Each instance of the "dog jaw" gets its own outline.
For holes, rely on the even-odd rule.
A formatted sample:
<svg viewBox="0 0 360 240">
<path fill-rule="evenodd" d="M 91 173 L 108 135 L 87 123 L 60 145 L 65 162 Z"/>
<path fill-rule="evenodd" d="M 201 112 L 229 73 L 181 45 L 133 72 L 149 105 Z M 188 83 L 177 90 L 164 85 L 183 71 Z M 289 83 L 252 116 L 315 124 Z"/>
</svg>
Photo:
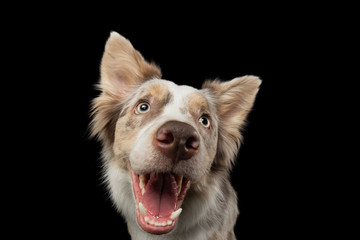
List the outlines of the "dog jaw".
<svg viewBox="0 0 360 240">
<path fill-rule="evenodd" d="M 181 205 L 185 196 L 186 192 L 189 187 L 190 181 L 180 176 L 176 176 L 170 173 L 160 174 L 162 173 L 154 173 L 138 175 L 131 169 L 133 189 L 136 203 L 136 215 L 138 223 L 144 231 L 154 234 L 164 234 L 173 230 L 177 222 L 177 220 L 182 210 Z"/>
</svg>

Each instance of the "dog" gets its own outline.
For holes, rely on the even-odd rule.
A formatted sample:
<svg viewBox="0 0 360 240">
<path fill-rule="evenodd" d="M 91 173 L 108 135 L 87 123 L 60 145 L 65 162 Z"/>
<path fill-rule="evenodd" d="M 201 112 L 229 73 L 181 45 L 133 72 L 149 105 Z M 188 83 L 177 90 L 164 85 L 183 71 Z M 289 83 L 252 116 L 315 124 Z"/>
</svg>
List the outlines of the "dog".
<svg viewBox="0 0 360 240">
<path fill-rule="evenodd" d="M 176 84 L 170 81 L 161 79 L 161 70 L 156 64 L 146 61 L 127 39 L 113 31 L 107 41 L 101 63 L 101 76 L 98 86 L 100 93 L 92 102 L 91 136 L 96 137 L 102 144 L 102 156 L 104 168 L 104 175 L 112 201 L 117 209 L 126 220 L 128 230 L 133 240 L 165 240 L 169 239 L 188 240 L 235 240 L 234 228 L 239 211 L 237 205 L 237 195 L 229 180 L 230 173 L 238 152 L 242 138 L 241 132 L 248 114 L 252 107 L 261 82 L 260 78 L 253 76 L 243 76 L 229 81 L 211 80 L 205 81 L 201 89 Z"/>
</svg>

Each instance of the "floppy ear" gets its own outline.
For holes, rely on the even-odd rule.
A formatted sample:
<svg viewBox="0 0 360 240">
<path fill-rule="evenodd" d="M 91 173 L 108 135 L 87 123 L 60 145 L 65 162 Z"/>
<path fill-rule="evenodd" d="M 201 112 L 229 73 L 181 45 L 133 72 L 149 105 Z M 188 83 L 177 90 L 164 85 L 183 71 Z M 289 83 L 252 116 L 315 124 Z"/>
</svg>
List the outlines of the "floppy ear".
<svg viewBox="0 0 360 240">
<path fill-rule="evenodd" d="M 123 97 L 131 88 L 139 85 L 143 82 L 152 78 L 161 78 L 161 69 L 152 63 L 148 63 L 138 51 L 134 49 L 131 43 L 125 38 L 116 32 L 112 32 L 106 44 L 101 64 L 101 77 L 100 88 L 104 91 Z"/>
<path fill-rule="evenodd" d="M 244 124 L 247 116 L 252 107 L 261 82 L 260 78 L 253 76 L 244 76 L 225 82 L 221 82 L 217 80 L 213 81 L 208 81 L 203 84 L 203 88 L 210 90 L 215 99 L 215 103 L 219 120 L 219 129 L 218 152 L 214 163 L 230 169 L 236 155 L 240 147 L 241 137 L 240 129 Z"/>
<path fill-rule="evenodd" d="M 100 95 L 93 100 L 92 111 L 93 119 L 91 123 L 91 136 L 97 135 L 98 137 L 103 143 L 105 147 L 111 146 L 114 136 L 116 122 L 122 107 L 122 101 L 126 96 L 130 92 L 145 81 L 154 78 L 161 78 L 161 71 L 155 64 L 146 62 L 138 51 L 134 49 L 132 45 L 127 39 L 115 32 L 112 32 L 106 44 L 101 64 L 101 79 L 98 85 L 99 89 L 102 91 Z"/>
</svg>

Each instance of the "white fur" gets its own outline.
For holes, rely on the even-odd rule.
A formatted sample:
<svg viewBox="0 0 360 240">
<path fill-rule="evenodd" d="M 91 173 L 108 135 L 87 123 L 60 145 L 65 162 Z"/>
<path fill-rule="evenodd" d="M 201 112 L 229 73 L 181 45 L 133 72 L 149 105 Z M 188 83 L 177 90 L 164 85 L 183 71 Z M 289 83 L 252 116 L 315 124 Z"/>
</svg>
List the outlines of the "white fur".
<svg viewBox="0 0 360 240">
<path fill-rule="evenodd" d="M 159 118 L 166 120 L 174 119 L 175 120 L 187 123 L 194 126 L 194 125 L 193 121 L 189 118 L 192 117 L 188 114 L 181 113 L 180 108 L 186 106 L 187 104 L 186 100 L 187 100 L 189 95 L 196 92 L 200 91 L 196 89 L 189 86 L 183 86 L 185 85 L 180 86 L 170 81 L 161 81 L 167 85 L 168 89 L 172 94 L 174 98 L 171 104 L 168 104 L 165 108 L 162 114 Z"/>
</svg>

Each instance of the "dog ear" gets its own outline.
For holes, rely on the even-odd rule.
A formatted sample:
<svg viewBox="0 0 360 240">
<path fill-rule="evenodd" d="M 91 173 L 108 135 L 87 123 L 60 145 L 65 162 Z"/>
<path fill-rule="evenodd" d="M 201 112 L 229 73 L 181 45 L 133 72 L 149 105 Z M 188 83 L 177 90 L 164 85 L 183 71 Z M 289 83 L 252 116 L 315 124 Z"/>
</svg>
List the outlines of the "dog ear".
<svg viewBox="0 0 360 240">
<path fill-rule="evenodd" d="M 247 116 L 252 107 L 261 82 L 260 78 L 253 76 L 244 76 L 225 82 L 221 82 L 217 80 L 211 81 L 207 81 L 203 84 L 203 88 L 209 89 L 215 99 L 215 103 L 219 120 L 219 128 L 218 155 L 215 160 L 221 165 L 225 165 L 226 169 L 230 169 L 236 155 L 239 149 L 241 140 L 242 139 L 240 131 L 241 128 L 244 124 Z"/>
<path fill-rule="evenodd" d="M 132 88 L 137 86 L 143 82 L 152 78 L 161 78 L 161 71 L 159 67 L 152 63 L 145 61 L 143 57 L 132 45 L 128 40 L 116 32 L 112 32 L 106 44 L 101 64 L 101 79 L 100 86 L 101 90 L 122 97 L 128 93 Z"/>
<path fill-rule="evenodd" d="M 98 139 L 101 140 L 106 148 L 110 148 L 114 137 L 116 123 L 118 116 L 122 109 L 122 101 L 128 93 L 145 81 L 154 78 L 161 78 L 161 70 L 154 64 L 146 62 L 140 53 L 134 49 L 131 43 L 125 38 L 115 32 L 112 32 L 106 44 L 101 64 L 101 79 L 98 88 L 102 91 L 100 95 L 92 101 L 92 113 L 93 119 L 90 125 L 91 129 L 91 137 L 98 136 Z"/>
</svg>

